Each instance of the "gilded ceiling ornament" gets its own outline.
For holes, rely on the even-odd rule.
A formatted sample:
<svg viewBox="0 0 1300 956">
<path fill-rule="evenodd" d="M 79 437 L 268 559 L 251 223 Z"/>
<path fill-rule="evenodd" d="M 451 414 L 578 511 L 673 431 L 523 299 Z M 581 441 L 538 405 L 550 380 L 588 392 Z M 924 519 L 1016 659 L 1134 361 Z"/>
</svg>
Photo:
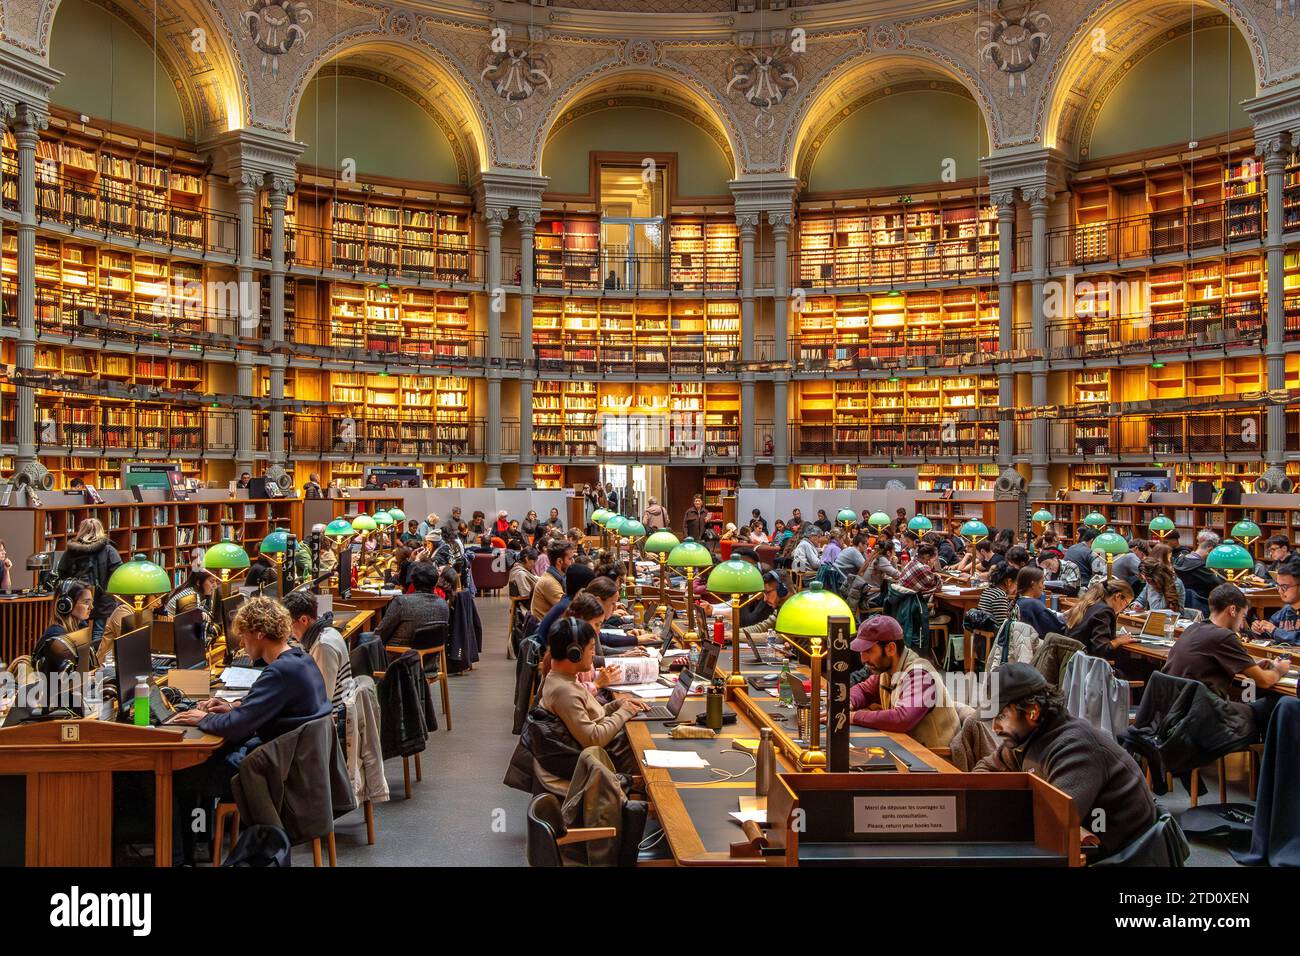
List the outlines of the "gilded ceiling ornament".
<svg viewBox="0 0 1300 956">
<path fill-rule="evenodd" d="M 508 49 L 501 52 L 492 52 L 488 54 L 479 79 L 489 81 L 498 96 L 512 103 L 523 102 L 544 86 L 549 92 L 552 84 L 549 74 L 550 68 L 545 55 L 528 49 Z"/>
<path fill-rule="evenodd" d="M 1027 71 L 1035 65 L 1050 40 L 1051 19 L 1047 13 L 1035 9 L 1035 0 L 995 0 L 987 18 L 982 20 L 977 31 L 977 37 L 981 42 L 980 57 L 1007 76 L 1009 94 L 1027 91 Z"/>
<path fill-rule="evenodd" d="M 246 0 L 247 5 L 253 9 L 242 12 L 241 22 L 256 47 L 262 52 L 261 67 L 263 74 L 269 71 L 274 76 L 278 76 L 280 57 L 287 54 L 295 45 L 306 40 L 307 32 L 304 26 L 314 20 L 314 15 L 305 3 L 294 0 Z"/>
<path fill-rule="evenodd" d="M 732 61 L 728 71 L 731 78 L 726 88 L 728 93 L 741 93 L 746 101 L 756 108 L 755 127 L 761 134 L 770 131 L 774 125 L 771 109 L 782 102 L 788 94 L 798 89 L 799 83 L 794 64 L 792 51 L 788 47 L 750 48 Z"/>
</svg>

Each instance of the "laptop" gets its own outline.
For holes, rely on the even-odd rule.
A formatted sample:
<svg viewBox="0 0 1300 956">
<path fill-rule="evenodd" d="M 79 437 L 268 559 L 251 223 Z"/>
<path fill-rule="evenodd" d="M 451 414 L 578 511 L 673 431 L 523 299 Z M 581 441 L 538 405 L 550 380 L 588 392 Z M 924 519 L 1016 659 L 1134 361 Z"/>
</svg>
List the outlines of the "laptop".
<svg viewBox="0 0 1300 956">
<path fill-rule="evenodd" d="M 1172 618 L 1176 621 L 1176 615 L 1172 612 L 1158 611 L 1149 611 L 1138 636 L 1143 639 L 1158 640 L 1162 642 L 1166 640 L 1165 627 L 1166 621 Z"/>
<path fill-rule="evenodd" d="M 695 679 L 688 671 L 683 671 L 668 700 L 666 705 L 653 705 L 647 710 L 630 718 L 631 721 L 663 721 L 667 722 L 676 721 Z"/>
</svg>

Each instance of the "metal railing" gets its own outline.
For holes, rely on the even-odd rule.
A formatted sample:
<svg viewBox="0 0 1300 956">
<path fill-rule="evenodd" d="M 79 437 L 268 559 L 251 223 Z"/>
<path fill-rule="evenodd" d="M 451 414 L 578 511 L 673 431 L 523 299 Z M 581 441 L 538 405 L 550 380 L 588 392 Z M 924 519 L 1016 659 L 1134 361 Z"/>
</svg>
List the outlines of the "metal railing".
<svg viewBox="0 0 1300 956">
<path fill-rule="evenodd" d="M 741 289 L 741 267 L 739 254 L 732 252 L 661 253 L 637 254 L 598 247 L 592 250 L 534 250 L 534 280 L 538 290 L 575 290 L 632 293 L 655 291 L 687 294 L 711 292 L 739 293 Z M 772 275 L 769 256 L 765 275 Z"/>
<path fill-rule="evenodd" d="M 66 177 L 41 171 L 36 180 L 36 214 L 38 223 L 50 221 L 66 225 L 74 231 L 87 230 L 109 236 L 118 236 L 176 249 L 205 253 L 212 252 L 234 256 L 238 254 L 238 217 L 215 209 L 166 203 L 105 181 L 93 187 Z"/>
<path fill-rule="evenodd" d="M 724 339 L 711 334 L 709 345 L 681 346 L 677 345 L 649 346 L 586 341 L 534 342 L 532 359 L 540 372 L 562 373 L 702 376 L 732 370 L 740 360 L 740 342 L 737 334 Z"/>
<path fill-rule="evenodd" d="M 1220 247 L 1236 242 L 1259 240 L 1264 235 L 1265 223 L 1261 195 L 1225 201 L 1185 206 L 1169 210 L 1053 229 L 1047 232 L 1047 268 L 1052 269 L 1101 263 L 1120 264 L 1159 256 Z M 1032 235 L 1021 232 L 1015 240 L 1015 268 L 1019 271 L 1032 270 Z"/>
<path fill-rule="evenodd" d="M 935 421 L 931 422 L 890 422 L 881 420 L 860 426 L 836 426 L 827 424 L 790 422 L 790 451 L 793 458 L 805 458 L 873 460 L 916 459 L 925 460 L 996 456 L 998 449 L 998 426 L 996 422 Z"/>
<path fill-rule="evenodd" d="M 131 455 L 170 454 L 232 454 L 236 448 L 238 412 L 229 409 L 181 408 L 164 405 L 130 404 L 85 404 L 64 401 L 50 402 L 42 398 L 36 404 L 36 431 L 38 454 L 59 454 L 79 451 Z M 254 437 L 263 435 L 255 450 L 265 450 L 266 414 L 254 411 Z"/>
<path fill-rule="evenodd" d="M 286 416 L 287 448 L 291 455 L 333 455 L 405 459 L 433 462 L 448 460 L 481 460 L 486 456 L 488 429 L 495 429 L 500 436 L 502 452 L 511 452 L 519 446 L 518 420 L 490 422 L 480 418 L 457 422 L 419 418 L 403 410 L 403 414 L 389 418 L 359 418 L 310 412 L 292 413 Z"/>
</svg>

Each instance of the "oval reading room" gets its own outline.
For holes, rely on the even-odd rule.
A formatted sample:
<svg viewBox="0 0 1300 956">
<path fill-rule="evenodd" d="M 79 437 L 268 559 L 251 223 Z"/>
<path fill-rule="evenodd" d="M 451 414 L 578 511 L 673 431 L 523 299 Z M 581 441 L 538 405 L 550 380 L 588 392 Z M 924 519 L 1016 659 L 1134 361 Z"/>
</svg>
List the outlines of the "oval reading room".
<svg viewBox="0 0 1300 956">
<path fill-rule="evenodd" d="M 1055 867 L 1253 867 L 1300 864 L 1300 704 L 1300 9 L 1294 0 L 495 0 L 19 0 L 0 4 L 0 865 L 16 867 Z"/>
</svg>

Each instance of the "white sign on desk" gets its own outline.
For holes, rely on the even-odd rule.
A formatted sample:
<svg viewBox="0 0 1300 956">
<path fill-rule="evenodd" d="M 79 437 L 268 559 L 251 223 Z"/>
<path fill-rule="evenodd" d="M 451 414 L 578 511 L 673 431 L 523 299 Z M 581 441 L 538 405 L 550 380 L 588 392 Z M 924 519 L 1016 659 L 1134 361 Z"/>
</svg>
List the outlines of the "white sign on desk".
<svg viewBox="0 0 1300 956">
<path fill-rule="evenodd" d="M 862 796 L 854 797 L 854 832 L 860 834 L 941 833 L 954 833 L 958 832 L 957 795 L 902 794 Z"/>
</svg>

